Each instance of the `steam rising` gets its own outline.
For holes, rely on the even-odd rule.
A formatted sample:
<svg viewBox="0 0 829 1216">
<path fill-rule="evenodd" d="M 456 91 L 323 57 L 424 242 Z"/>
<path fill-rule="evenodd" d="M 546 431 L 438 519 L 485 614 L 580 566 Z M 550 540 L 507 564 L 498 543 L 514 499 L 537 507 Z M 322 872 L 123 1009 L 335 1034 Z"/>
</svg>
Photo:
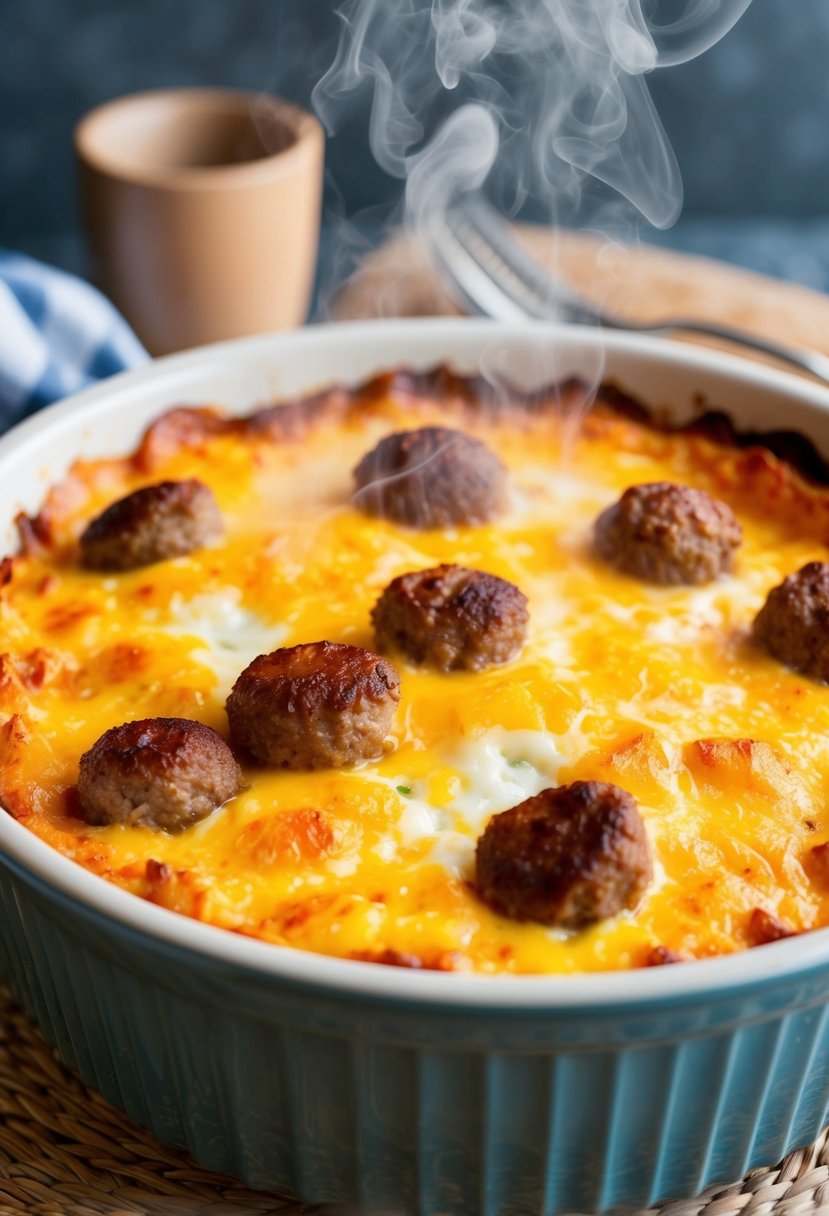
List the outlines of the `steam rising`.
<svg viewBox="0 0 829 1216">
<path fill-rule="evenodd" d="M 330 133 L 365 87 L 372 91 L 369 138 L 373 154 L 383 169 L 406 182 L 405 199 L 410 220 L 421 225 L 442 212 L 455 194 L 484 184 L 504 210 L 515 213 L 529 198 L 543 202 L 551 220 L 574 222 L 586 188 L 602 182 L 657 227 L 668 227 L 680 212 L 682 189 L 677 165 L 644 81 L 648 71 L 698 55 L 732 27 L 750 0 L 347 0 L 340 12 L 344 27 L 335 60 L 314 91 L 314 105 Z"/>
</svg>

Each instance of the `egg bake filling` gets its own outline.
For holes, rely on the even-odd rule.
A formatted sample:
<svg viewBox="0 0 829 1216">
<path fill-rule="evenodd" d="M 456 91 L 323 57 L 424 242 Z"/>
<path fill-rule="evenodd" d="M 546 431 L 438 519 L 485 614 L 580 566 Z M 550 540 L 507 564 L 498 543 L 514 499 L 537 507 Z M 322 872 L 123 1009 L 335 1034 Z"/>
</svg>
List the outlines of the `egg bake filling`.
<svg viewBox="0 0 829 1216">
<path fill-rule="evenodd" d="M 769 592 L 792 572 L 827 557 L 829 493 L 765 447 L 717 439 L 707 428 L 661 429 L 612 389 L 593 397 L 574 381 L 530 398 L 506 391 L 494 395 L 441 369 L 432 374 L 389 373 L 353 390 L 338 388 L 233 420 L 212 409 L 174 409 L 153 424 L 132 456 L 76 462 L 34 518 L 20 518 L 21 549 L 2 564 L 0 688 L 0 799 L 8 812 L 69 858 L 131 893 L 198 920 L 262 940 L 339 957 L 483 973 L 565 973 L 625 968 L 729 953 L 829 923 L 829 686 L 792 669 L 758 643 L 752 625 Z M 526 635 L 515 653 L 474 670 L 449 670 L 384 649 L 399 678 L 399 697 L 380 756 L 344 767 L 295 768 L 256 760 L 234 745 L 242 781 L 237 795 L 181 832 L 138 824 L 91 825 L 78 802 L 79 759 L 112 727 L 150 717 L 195 720 L 229 738 L 225 703 L 239 674 L 259 655 L 320 641 L 376 650 L 372 610 L 392 579 L 446 565 L 486 572 L 512 584 L 526 596 Z M 506 913 L 484 897 L 476 877 L 476 844 L 494 817 L 547 790 L 580 782 L 611 783 L 635 799 L 647 837 L 651 871 L 637 904 L 573 928 Z M 494 519 L 418 527 L 379 516 L 354 496 L 353 470 L 384 436 L 431 426 L 450 427 L 481 440 L 506 466 L 509 490 Z M 732 569 L 700 584 L 659 584 L 628 573 L 595 550 L 595 521 L 628 487 L 668 482 L 700 489 L 731 508 L 743 531 Z M 221 514 L 222 534 L 190 552 L 123 570 L 92 570 L 79 559 L 79 537 L 105 507 L 142 487 L 192 479 L 210 487 Z"/>
</svg>

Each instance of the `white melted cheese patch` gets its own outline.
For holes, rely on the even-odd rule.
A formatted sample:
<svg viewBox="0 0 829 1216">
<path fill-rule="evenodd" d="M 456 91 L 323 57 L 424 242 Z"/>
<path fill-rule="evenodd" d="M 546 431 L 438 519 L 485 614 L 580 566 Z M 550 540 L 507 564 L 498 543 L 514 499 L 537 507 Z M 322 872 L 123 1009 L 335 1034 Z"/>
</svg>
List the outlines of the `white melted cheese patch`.
<svg viewBox="0 0 829 1216">
<path fill-rule="evenodd" d="M 210 669 L 217 676 L 215 695 L 225 698 L 242 670 L 258 655 L 269 652 L 281 645 L 287 635 L 284 625 L 267 622 L 241 604 L 241 591 L 232 587 L 187 599 L 177 593 L 171 600 L 165 630 L 169 635 L 199 639 L 190 652 L 192 658 Z"/>
<path fill-rule="evenodd" d="M 409 781 L 404 775 L 393 779 L 378 778 L 400 793 L 403 808 L 397 825 L 398 839 L 384 841 L 378 850 L 385 861 L 393 860 L 400 846 L 407 848 L 423 843 L 428 844 L 428 860 L 441 865 L 453 876 L 469 879 L 473 876 L 476 841 L 492 815 L 508 809 L 556 783 L 560 767 L 570 758 L 577 731 L 560 738 L 546 731 L 513 730 L 497 727 L 444 752 L 436 760 L 457 774 L 458 786 L 448 805 L 436 806 L 429 801 L 427 781 Z"/>
<path fill-rule="evenodd" d="M 667 613 L 657 621 L 649 623 L 646 628 L 646 638 L 652 643 L 673 646 L 693 645 L 702 632 L 722 629 L 727 616 L 728 607 L 741 599 L 741 588 L 736 579 L 720 579 L 707 586 L 691 589 L 683 588 L 682 610 Z"/>
<path fill-rule="evenodd" d="M 521 467 L 521 487 L 513 490 L 513 503 L 516 513 L 530 515 L 535 519 L 540 515 L 567 516 L 582 508 L 588 516 L 597 505 L 612 502 L 613 490 L 600 484 L 592 479 L 565 468 L 551 469 L 547 467 L 526 462 Z"/>
<path fill-rule="evenodd" d="M 565 552 L 581 553 L 590 548 L 594 521 L 598 514 L 615 499 L 613 491 L 589 478 L 563 468 L 552 470 L 543 466 L 525 465 L 522 469 L 522 485 L 513 493 L 513 511 L 517 522 L 545 520 L 557 528 L 556 543 Z"/>
<path fill-rule="evenodd" d="M 372 777 L 397 790 L 404 805 L 397 825 L 398 839 L 387 838 L 375 850 L 386 863 L 395 861 L 400 848 L 427 845 L 427 860 L 442 866 L 451 876 L 467 881 L 474 880 L 476 843 L 492 815 L 508 810 L 545 789 L 556 786 L 561 766 L 574 762 L 590 746 L 581 726 L 587 710 L 578 714 L 565 735 L 557 736 L 547 731 L 492 729 L 445 752 L 436 759 L 457 772 L 459 783 L 449 805 L 435 806 L 429 801 L 427 783 L 399 777 L 391 779 Z M 654 873 L 650 895 L 667 881 L 663 867 L 654 859 Z M 675 785 L 679 754 L 676 749 L 666 749 L 666 757 L 671 763 L 671 780 Z M 569 936 L 569 931 L 550 928 L 550 936 L 563 940 Z M 627 919 L 633 914 L 621 911 L 618 918 Z"/>
</svg>

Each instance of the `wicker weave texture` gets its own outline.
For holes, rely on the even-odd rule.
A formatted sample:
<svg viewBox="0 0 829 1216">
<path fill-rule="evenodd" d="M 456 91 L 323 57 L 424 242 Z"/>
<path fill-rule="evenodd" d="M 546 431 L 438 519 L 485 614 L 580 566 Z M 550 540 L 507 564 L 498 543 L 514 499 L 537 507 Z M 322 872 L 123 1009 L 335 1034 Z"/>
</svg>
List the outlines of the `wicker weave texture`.
<svg viewBox="0 0 829 1216">
<path fill-rule="evenodd" d="M 0 991 L 0 1216 L 202 1216 L 298 1216 L 311 1210 L 290 1199 L 251 1192 L 228 1176 L 212 1174 L 195 1165 L 186 1154 L 165 1148 L 63 1068 L 5 991 Z M 804 1216 L 808 1213 L 829 1213 L 829 1130 L 810 1149 L 794 1152 L 773 1169 L 753 1171 L 734 1185 L 712 1187 L 696 1199 L 679 1201 L 649 1210 L 647 1216 L 781 1216 Z"/>
</svg>

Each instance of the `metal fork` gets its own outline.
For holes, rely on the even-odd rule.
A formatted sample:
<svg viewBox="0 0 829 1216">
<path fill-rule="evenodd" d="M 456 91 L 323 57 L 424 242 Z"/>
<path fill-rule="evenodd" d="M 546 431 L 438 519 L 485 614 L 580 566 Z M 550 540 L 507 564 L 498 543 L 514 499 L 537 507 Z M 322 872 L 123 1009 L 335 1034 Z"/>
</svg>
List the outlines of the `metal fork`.
<svg viewBox="0 0 829 1216">
<path fill-rule="evenodd" d="M 434 224 L 429 233 L 436 258 L 447 284 L 471 312 L 503 320 L 542 319 L 641 332 L 661 333 L 678 330 L 720 339 L 746 347 L 806 371 L 829 385 L 829 359 L 816 352 L 794 349 L 728 326 L 679 317 L 646 324 L 627 321 L 590 303 L 530 256 L 513 235 L 500 214 L 480 196 L 472 196 L 449 209 L 443 222 Z"/>
</svg>

